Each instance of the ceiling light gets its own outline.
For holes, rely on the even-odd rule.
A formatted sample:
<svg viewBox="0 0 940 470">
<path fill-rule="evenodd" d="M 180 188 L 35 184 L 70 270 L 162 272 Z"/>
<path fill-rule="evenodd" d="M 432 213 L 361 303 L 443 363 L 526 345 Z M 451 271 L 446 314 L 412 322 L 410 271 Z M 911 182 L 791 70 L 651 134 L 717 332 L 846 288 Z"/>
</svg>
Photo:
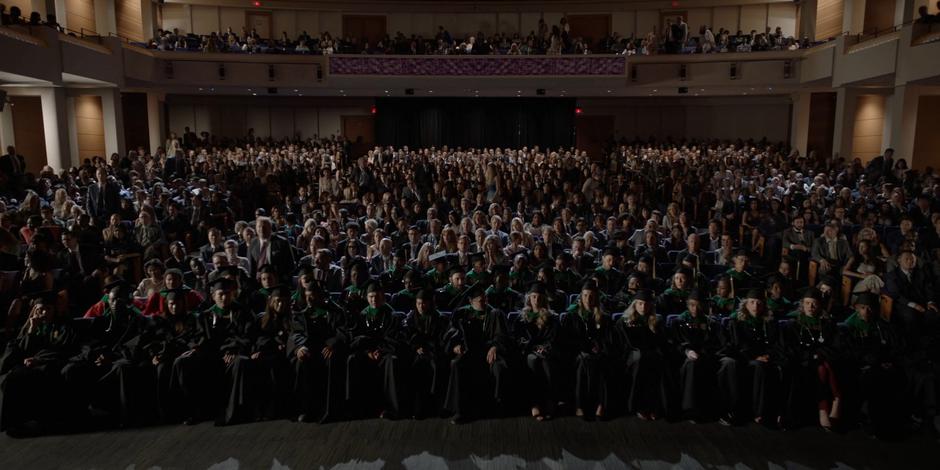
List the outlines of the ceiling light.
<svg viewBox="0 0 940 470">
<path fill-rule="evenodd" d="M 298 92 L 298 89 L 295 89 L 292 91 L 297 92 Z"/>
<path fill-rule="evenodd" d="M 257 96 L 257 93 L 252 93 L 252 96 Z"/>
</svg>

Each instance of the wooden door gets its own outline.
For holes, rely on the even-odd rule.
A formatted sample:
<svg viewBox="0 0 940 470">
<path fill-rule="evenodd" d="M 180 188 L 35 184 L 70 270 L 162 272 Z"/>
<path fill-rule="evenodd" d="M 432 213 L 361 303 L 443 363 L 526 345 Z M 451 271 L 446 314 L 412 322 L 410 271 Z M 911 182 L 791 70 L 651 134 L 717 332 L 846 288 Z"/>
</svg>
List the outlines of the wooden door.
<svg viewBox="0 0 940 470">
<path fill-rule="evenodd" d="M 603 154 L 605 145 L 609 142 L 614 133 L 614 116 L 608 115 L 578 115 L 575 120 L 576 146 L 579 151 L 587 151 L 590 159 L 601 159 L 607 156 Z"/>
<path fill-rule="evenodd" d="M 343 137 L 352 142 L 352 146 L 351 153 L 354 158 L 365 154 L 368 150 L 374 146 L 375 140 L 375 130 L 374 117 L 370 115 L 355 115 L 351 116 L 341 116 Z"/>
<path fill-rule="evenodd" d="M 139 147 L 143 147 L 149 151 L 150 145 L 149 126 L 147 104 L 147 97 L 146 93 L 141 93 L 123 92 L 121 95 L 124 120 L 124 127 L 125 145 L 128 150 L 135 150 Z"/>
<path fill-rule="evenodd" d="M 823 158 L 830 158 L 832 155 L 835 123 L 836 107 L 836 92 L 811 93 L 810 107 L 809 130 L 807 140 L 807 151 L 814 151 Z"/>
<path fill-rule="evenodd" d="M 571 38 L 583 37 L 587 43 L 591 45 L 592 49 L 595 49 L 603 38 L 607 37 L 611 31 L 611 15 L 607 14 L 594 14 L 590 15 L 573 15 L 567 16 L 570 29 L 570 34 Z"/>
<path fill-rule="evenodd" d="M 343 15 L 343 36 L 362 42 L 367 40 L 370 45 L 374 45 L 386 35 L 386 17 L 383 15 Z"/>
<path fill-rule="evenodd" d="M 13 124 L 15 147 L 18 153 L 24 156 L 27 171 L 37 175 L 47 161 L 41 101 L 39 96 L 10 96 Z"/>
<path fill-rule="evenodd" d="M 261 38 L 268 39 L 272 38 L 272 18 L 270 12 L 256 11 L 246 11 L 246 28 L 249 33 L 254 29 Z"/>
</svg>

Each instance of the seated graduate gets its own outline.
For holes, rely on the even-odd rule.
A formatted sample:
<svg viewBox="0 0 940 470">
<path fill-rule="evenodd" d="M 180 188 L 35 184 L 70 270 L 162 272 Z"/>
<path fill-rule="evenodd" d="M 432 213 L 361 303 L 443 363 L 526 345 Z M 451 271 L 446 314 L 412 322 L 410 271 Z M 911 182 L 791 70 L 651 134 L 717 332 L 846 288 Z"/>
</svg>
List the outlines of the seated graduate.
<svg viewBox="0 0 940 470">
<path fill-rule="evenodd" d="M 248 295 L 248 305 L 249 311 L 256 314 L 264 312 L 265 313 L 272 288 L 279 285 L 279 278 L 276 270 L 274 266 L 270 264 L 266 264 L 257 268 L 257 274 L 260 286 Z"/>
<path fill-rule="evenodd" d="M 294 372 L 294 398 L 299 409 L 297 419 L 300 423 L 316 420 L 323 422 L 338 418 L 345 400 L 345 364 L 346 358 L 344 337 L 341 331 L 345 324 L 346 314 L 342 307 L 331 301 L 328 294 L 319 283 L 312 282 L 304 287 L 305 308 L 294 313 L 287 350 Z"/>
<path fill-rule="evenodd" d="M 346 388 L 347 410 L 352 417 L 365 417 L 396 418 L 401 416 L 401 387 L 398 356 L 401 345 L 401 321 L 386 302 L 384 289 L 380 282 L 376 281 L 368 284 L 366 291 L 367 306 L 356 313 L 350 303 L 346 308 L 347 313 L 344 334 L 347 338 L 349 353 L 346 364 Z"/>
<path fill-rule="evenodd" d="M 414 305 L 416 296 L 421 289 L 423 281 L 419 272 L 414 270 L 406 270 L 402 278 L 401 288 L 391 296 L 389 303 L 395 312 L 408 312 Z"/>
<path fill-rule="evenodd" d="M 735 402 L 734 398 L 737 394 L 736 360 L 725 354 L 719 317 L 709 314 L 707 297 L 699 290 L 692 290 L 686 301 L 686 308 L 671 325 L 670 338 L 675 351 L 674 358 L 678 359 L 678 372 L 681 412 L 684 418 L 695 421 L 717 417 L 722 424 L 731 425 Z M 716 403 L 722 404 L 718 410 L 712 406 Z"/>
<path fill-rule="evenodd" d="M 183 295 L 177 301 L 186 303 L 183 306 L 184 311 L 195 311 L 204 301 L 204 297 L 200 293 L 185 285 L 182 271 L 176 268 L 169 268 L 164 274 L 164 287 L 160 291 L 153 294 L 148 298 L 142 313 L 147 316 L 167 316 L 166 296 L 171 291 L 180 291 L 176 293 Z"/>
<path fill-rule="evenodd" d="M 617 324 L 625 362 L 628 382 L 628 411 L 633 412 L 640 418 L 646 420 L 655 420 L 665 411 L 668 404 L 664 392 L 664 356 L 665 337 L 656 313 L 655 297 L 649 289 L 639 291 Z"/>
<path fill-rule="evenodd" d="M 448 371 L 447 366 L 448 355 L 444 348 L 446 338 L 449 328 L 449 319 L 440 314 L 435 305 L 435 293 L 429 289 L 421 289 L 414 298 L 414 308 L 410 310 L 404 322 L 403 340 L 406 346 L 401 349 L 408 366 L 407 382 L 408 386 L 403 406 L 409 407 L 412 417 L 421 418 L 438 414 Z"/>
<path fill-rule="evenodd" d="M 767 278 L 766 284 L 767 294 L 766 301 L 769 313 L 776 319 L 782 319 L 793 310 L 795 306 L 793 302 L 785 296 L 785 283 L 782 277 L 778 275 L 772 275 Z"/>
<path fill-rule="evenodd" d="M 291 289 L 284 285 L 273 285 L 268 288 L 267 304 L 257 325 L 254 343 L 251 348 L 249 374 L 251 400 L 254 405 L 253 416 L 257 419 L 273 419 L 283 416 L 288 412 L 293 375 L 291 371 L 289 359 L 286 351 L 292 331 L 292 318 Z"/>
<path fill-rule="evenodd" d="M 255 316 L 235 300 L 237 293 L 237 283 L 228 277 L 219 277 L 210 284 L 212 305 L 197 316 L 197 329 L 192 342 L 193 347 L 175 358 L 170 385 L 180 392 L 182 422 L 190 426 L 205 418 L 216 418 L 216 425 L 232 424 L 247 419 L 250 411 L 249 404 L 237 391 L 245 387 L 245 373 L 243 365 L 254 339 Z"/>
<path fill-rule="evenodd" d="M 151 342 L 145 347 L 154 369 L 156 381 L 156 400 L 160 422 L 176 422 L 183 418 L 173 415 L 181 409 L 176 388 L 170 388 L 174 361 L 182 354 L 194 348 L 197 329 L 197 311 L 188 299 L 194 291 L 175 287 L 161 296 L 161 302 L 165 307 L 165 314 L 153 317 L 155 331 L 151 337 Z"/>
<path fill-rule="evenodd" d="M 85 418 L 90 407 L 108 412 L 121 427 L 138 423 L 144 412 L 152 411 L 151 405 L 154 389 L 151 358 L 145 348 L 155 330 L 151 320 L 133 305 L 133 288 L 123 280 L 117 280 L 104 287 L 108 290 L 108 304 L 101 317 L 94 319 L 80 354 L 72 358 L 62 371 L 67 387 L 75 392 L 71 406 L 79 419 Z"/>
<path fill-rule="evenodd" d="M 486 288 L 487 303 L 494 308 L 507 312 L 515 311 L 522 307 L 523 299 L 523 295 L 510 286 L 510 275 L 509 271 L 510 267 L 506 265 L 495 265 L 491 270 L 492 274 L 493 284 Z"/>
<path fill-rule="evenodd" d="M 865 292 L 856 297 L 853 312 L 845 321 L 845 328 L 839 336 L 839 348 L 846 361 L 844 372 L 852 385 L 854 412 L 865 415 L 858 420 L 866 424 L 866 431 L 879 438 L 890 438 L 898 435 L 904 422 L 904 401 L 906 377 L 903 365 L 905 344 L 898 327 L 892 324 L 879 314 L 879 299 L 877 295 Z"/>
<path fill-rule="evenodd" d="M 721 275 L 715 283 L 715 294 L 708 299 L 711 314 L 716 315 L 722 318 L 734 316 L 738 309 L 738 299 L 731 295 L 731 278 Z"/>
<path fill-rule="evenodd" d="M 744 397 L 750 397 L 750 416 L 757 423 L 763 423 L 768 417 L 780 422 L 781 412 L 779 404 L 781 383 L 780 379 L 782 359 L 779 343 L 779 335 L 777 323 L 767 311 L 763 289 L 749 289 L 741 301 L 738 310 L 731 322 L 731 346 L 738 361 L 738 368 L 743 370 L 742 378 L 745 384 L 750 384 L 749 393 L 745 393 Z"/>
<path fill-rule="evenodd" d="M 359 311 L 367 307 L 366 292 L 370 279 L 368 271 L 368 265 L 362 260 L 356 260 L 351 266 L 349 274 L 349 284 L 342 292 L 341 303 L 346 306 L 346 311 L 354 313 Z"/>
<path fill-rule="evenodd" d="M 525 363 L 527 375 L 523 392 L 531 408 L 531 415 L 539 421 L 551 419 L 554 414 L 555 407 L 561 395 L 560 358 L 561 349 L 559 345 L 561 327 L 557 316 L 549 307 L 544 284 L 535 283 L 526 298 L 526 305 L 511 328 L 518 349 Z"/>
<path fill-rule="evenodd" d="M 612 373 L 618 356 L 619 339 L 611 316 L 602 309 L 598 290 L 595 281 L 587 281 L 583 286 L 576 302 L 570 305 L 561 320 L 563 353 L 566 358 L 573 358 L 575 379 L 574 383 L 576 415 L 585 419 L 605 419 L 612 395 L 611 386 L 613 379 Z"/>
<path fill-rule="evenodd" d="M 8 342 L 0 364 L 0 432 L 5 431 L 12 436 L 30 435 L 48 431 L 54 423 L 60 421 L 65 412 L 62 408 L 64 401 L 60 393 L 64 385 L 60 371 L 67 360 L 74 352 L 77 341 L 76 333 L 69 325 L 68 321 L 56 313 L 56 296 L 51 292 L 41 292 L 32 295 L 27 319 L 15 338 Z"/>
<path fill-rule="evenodd" d="M 489 286 L 492 282 L 492 273 L 487 268 L 486 258 L 482 252 L 477 252 L 469 255 L 471 263 L 471 268 L 466 274 L 466 279 L 469 285 L 476 285 L 478 284 L 484 288 Z"/>
<path fill-rule="evenodd" d="M 529 255 L 521 253 L 514 256 L 513 260 L 513 264 L 509 273 L 509 286 L 517 292 L 523 292 L 528 289 L 531 284 L 536 280 L 537 274 L 533 269 L 529 260 Z M 546 266 L 543 262 L 534 267 L 535 270 Z M 548 269 L 552 268 L 549 264 Z"/>
<path fill-rule="evenodd" d="M 603 253 L 600 266 L 593 270 L 593 276 L 597 279 L 599 291 L 606 297 L 613 297 L 622 289 L 626 276 L 616 267 L 620 253 L 619 249 L 613 248 L 607 248 Z"/>
<path fill-rule="evenodd" d="M 554 271 L 552 267 L 548 266 L 542 266 L 537 270 L 536 275 L 535 282 L 542 283 L 545 289 L 548 300 L 549 306 L 553 311 L 562 312 L 568 308 L 568 295 L 561 289 L 557 285 L 554 278 Z"/>
<path fill-rule="evenodd" d="M 731 266 L 724 274 L 730 279 L 732 292 L 732 296 L 738 296 L 746 292 L 754 286 L 754 276 L 748 271 L 749 267 L 749 257 L 747 251 L 742 249 L 735 252 Z"/>
<path fill-rule="evenodd" d="M 571 254 L 566 252 L 559 252 L 555 257 L 555 261 L 553 269 L 553 276 L 558 287 L 567 294 L 574 294 L 580 289 L 581 277 L 573 268 L 573 258 Z"/>
<path fill-rule="evenodd" d="M 406 251 L 401 247 L 393 252 L 392 261 L 392 266 L 388 269 L 384 271 L 379 275 L 379 279 L 389 292 L 397 292 L 403 288 L 403 279 L 406 274 L 412 270 L 407 264 L 408 260 Z"/>
<path fill-rule="evenodd" d="M 792 319 L 782 330 L 781 339 L 786 361 L 784 370 L 785 410 L 784 425 L 792 425 L 804 422 L 804 418 L 813 410 L 818 410 L 818 423 L 824 430 L 831 431 L 835 421 L 840 417 L 841 390 L 836 369 L 835 346 L 837 342 L 837 328 L 828 313 L 822 309 L 820 292 L 814 288 L 809 288 L 804 293 L 797 309 L 787 316 Z"/>
<path fill-rule="evenodd" d="M 686 300 L 690 293 L 691 285 L 692 271 L 688 268 L 682 267 L 673 274 L 671 280 L 671 284 L 659 297 L 657 301 L 657 312 L 664 316 L 678 314 L 684 311 L 686 307 Z"/>
<path fill-rule="evenodd" d="M 458 255 L 454 254 L 437 253 L 430 256 L 429 260 L 432 264 L 432 268 L 425 273 L 425 276 L 433 287 L 437 289 L 441 288 L 449 281 L 452 274 L 452 267 L 461 267 L 457 261 L 459 259 Z M 442 306 L 441 302 L 438 302 L 438 306 Z M 462 266 L 461 272 L 465 272 Z"/>
<path fill-rule="evenodd" d="M 437 289 L 435 302 L 439 309 L 446 311 L 452 311 L 462 306 L 461 302 L 465 302 L 467 293 L 466 278 L 462 268 L 458 266 L 453 266 L 450 271 L 449 280 L 443 287 Z"/>
<path fill-rule="evenodd" d="M 505 314 L 487 304 L 483 286 L 477 285 L 470 289 L 466 297 L 469 303 L 453 312 L 451 328 L 445 347 L 451 358 L 449 378 L 444 408 L 453 414 L 452 423 L 459 424 L 483 414 L 494 415 L 499 407 L 505 406 L 508 398 L 509 363 L 513 348 L 512 339 L 508 329 Z"/>
</svg>

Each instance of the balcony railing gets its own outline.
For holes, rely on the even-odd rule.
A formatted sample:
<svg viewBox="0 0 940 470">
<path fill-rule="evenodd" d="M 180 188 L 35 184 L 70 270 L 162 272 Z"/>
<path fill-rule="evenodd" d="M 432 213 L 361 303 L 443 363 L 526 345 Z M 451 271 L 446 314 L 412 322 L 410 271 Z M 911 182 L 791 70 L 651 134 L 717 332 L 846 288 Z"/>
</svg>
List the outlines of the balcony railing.
<svg viewBox="0 0 940 470">
<path fill-rule="evenodd" d="M 418 76 L 606 76 L 625 75 L 627 56 L 609 55 L 556 56 L 379 56 L 354 55 L 330 55 L 329 60 L 329 73 L 333 75 Z"/>
</svg>

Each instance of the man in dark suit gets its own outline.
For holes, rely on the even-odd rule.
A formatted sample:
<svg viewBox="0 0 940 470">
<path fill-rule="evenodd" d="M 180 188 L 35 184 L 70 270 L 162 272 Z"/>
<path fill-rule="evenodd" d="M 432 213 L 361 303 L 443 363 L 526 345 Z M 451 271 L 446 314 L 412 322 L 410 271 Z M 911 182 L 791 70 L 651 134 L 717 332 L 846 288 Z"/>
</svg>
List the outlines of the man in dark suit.
<svg viewBox="0 0 940 470">
<path fill-rule="evenodd" d="M 392 243 L 391 238 L 383 238 L 379 244 L 379 253 L 373 256 L 369 261 L 370 273 L 374 276 L 379 276 L 388 271 L 394 266 Z"/>
<path fill-rule="evenodd" d="M 893 309 L 904 328 L 913 339 L 925 335 L 928 330 L 936 326 L 938 310 L 936 287 L 931 275 L 922 267 L 917 267 L 917 257 L 911 250 L 905 250 L 898 255 L 898 267 L 886 275 L 886 290 L 893 299 Z"/>
<path fill-rule="evenodd" d="M 6 188 L 5 193 L 13 197 L 18 196 L 24 173 L 26 168 L 25 163 L 25 158 L 21 155 L 17 154 L 13 146 L 8 146 L 6 155 L 0 156 L 0 185 Z"/>
<path fill-rule="evenodd" d="M 98 168 L 96 172 L 96 182 L 89 185 L 87 190 L 86 201 L 86 211 L 95 220 L 102 221 L 110 216 L 111 214 L 119 211 L 121 205 L 120 200 L 120 186 L 117 182 L 109 180 L 106 168 Z"/>
<path fill-rule="evenodd" d="M 359 240 L 360 227 L 356 222 L 351 222 L 346 225 L 346 230 L 347 238 L 337 244 L 337 251 L 340 256 L 344 256 L 348 253 L 347 246 L 350 242 L 357 246 L 356 253 L 358 256 L 365 257 L 367 249 L 366 244 Z"/>
<path fill-rule="evenodd" d="M 253 239 L 248 250 L 248 256 L 252 269 L 251 275 L 255 277 L 258 267 L 266 264 L 272 264 L 284 281 L 286 276 L 295 271 L 293 251 L 288 241 L 284 238 L 273 233 L 273 223 L 269 217 L 258 217 L 256 221 L 257 238 Z"/>
<path fill-rule="evenodd" d="M 200 256 L 205 263 L 208 263 L 212 262 L 212 258 L 215 253 L 224 252 L 224 240 L 221 231 L 217 228 L 214 227 L 208 230 L 208 243 L 200 248 Z"/>
</svg>

